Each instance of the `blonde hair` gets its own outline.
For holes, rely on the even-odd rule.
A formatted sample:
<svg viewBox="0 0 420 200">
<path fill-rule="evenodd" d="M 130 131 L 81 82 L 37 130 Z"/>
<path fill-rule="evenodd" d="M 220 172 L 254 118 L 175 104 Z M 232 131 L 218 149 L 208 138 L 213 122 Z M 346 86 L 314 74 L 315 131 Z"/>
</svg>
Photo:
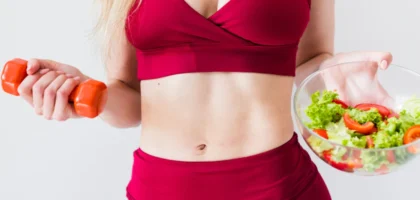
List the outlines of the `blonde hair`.
<svg viewBox="0 0 420 200">
<path fill-rule="evenodd" d="M 124 42 L 127 40 L 125 32 L 125 21 L 130 10 L 133 6 L 136 0 L 93 0 L 97 3 L 100 4 L 100 8 L 98 17 L 97 22 L 95 26 L 93 31 L 95 40 L 98 41 L 98 44 L 101 50 L 103 59 L 113 55 L 112 54 L 116 52 L 112 52 L 112 43 Z"/>
</svg>

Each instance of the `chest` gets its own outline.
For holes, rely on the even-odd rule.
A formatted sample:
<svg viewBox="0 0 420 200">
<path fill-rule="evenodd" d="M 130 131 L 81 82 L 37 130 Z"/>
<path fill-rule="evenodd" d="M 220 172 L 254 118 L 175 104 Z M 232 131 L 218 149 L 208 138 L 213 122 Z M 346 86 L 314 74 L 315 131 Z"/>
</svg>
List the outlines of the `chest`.
<svg viewBox="0 0 420 200">
<path fill-rule="evenodd" d="M 148 50 L 185 44 L 214 44 L 243 45 L 259 45 L 268 46 L 288 45 L 297 43 L 306 28 L 309 18 L 309 10 L 310 12 L 309 0 L 141 0 L 140 6 L 134 11 L 130 12 L 127 21 L 127 33 L 129 39 L 138 50 Z"/>
<path fill-rule="evenodd" d="M 229 0 L 184 0 L 186 4 L 187 4 L 195 11 L 201 15 L 206 18 L 208 18 L 213 14 L 217 12 L 217 10 L 218 10 L 227 4 Z"/>
</svg>

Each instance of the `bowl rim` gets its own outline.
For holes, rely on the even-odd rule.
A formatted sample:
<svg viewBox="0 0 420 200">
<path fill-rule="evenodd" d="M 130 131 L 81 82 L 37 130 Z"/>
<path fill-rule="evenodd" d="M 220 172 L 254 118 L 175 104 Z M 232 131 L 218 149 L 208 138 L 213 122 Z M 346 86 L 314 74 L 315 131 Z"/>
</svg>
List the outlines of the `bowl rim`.
<svg viewBox="0 0 420 200">
<path fill-rule="evenodd" d="M 299 121 L 299 122 L 310 134 L 325 142 L 331 143 L 335 146 L 339 146 L 339 148 L 344 148 L 353 150 L 368 151 L 372 152 L 385 151 L 392 151 L 402 149 L 406 149 L 413 146 L 420 144 L 420 139 L 410 143 L 395 147 L 385 148 L 371 148 L 371 149 L 356 147 L 347 146 L 330 140 L 324 138 L 315 133 L 315 132 L 306 126 L 304 122 L 299 115 L 297 110 L 296 101 L 298 95 L 299 95 L 303 88 L 302 86 L 306 86 L 309 81 L 314 77 L 319 74 L 328 69 L 342 65 L 359 63 L 376 62 L 374 61 L 351 61 L 349 62 L 343 62 L 327 66 L 321 70 L 317 70 L 306 77 L 296 89 L 293 95 L 292 102 L 293 110 L 293 114 Z M 420 73 L 402 66 L 396 64 L 390 63 L 387 69 L 384 69 L 385 72 L 390 67 L 394 68 L 398 68 L 407 72 L 414 74 L 420 78 Z M 305 142 L 307 142 L 306 140 L 305 138 Z"/>
</svg>

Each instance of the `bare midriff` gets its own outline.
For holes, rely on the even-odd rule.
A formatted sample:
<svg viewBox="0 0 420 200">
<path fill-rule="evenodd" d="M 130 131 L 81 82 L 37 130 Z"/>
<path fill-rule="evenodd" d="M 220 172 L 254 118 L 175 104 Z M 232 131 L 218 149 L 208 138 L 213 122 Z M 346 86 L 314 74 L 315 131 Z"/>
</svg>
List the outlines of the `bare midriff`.
<svg viewBox="0 0 420 200">
<path fill-rule="evenodd" d="M 278 147 L 290 140 L 294 132 L 291 111 L 291 98 L 294 81 L 293 77 L 253 73 L 192 73 L 175 75 L 157 79 L 141 81 L 142 121 L 141 130 L 140 147 L 143 151 L 151 155 L 167 159 L 185 161 L 209 161 L 233 159 L 257 154 Z"/>
</svg>

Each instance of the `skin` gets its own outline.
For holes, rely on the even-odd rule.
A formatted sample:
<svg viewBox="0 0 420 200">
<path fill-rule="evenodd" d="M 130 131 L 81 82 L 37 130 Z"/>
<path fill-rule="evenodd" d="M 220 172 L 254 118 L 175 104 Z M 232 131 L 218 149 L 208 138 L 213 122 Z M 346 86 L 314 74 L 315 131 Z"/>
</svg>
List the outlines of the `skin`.
<svg viewBox="0 0 420 200">
<path fill-rule="evenodd" d="M 139 146 L 147 153 L 164 158 L 187 161 L 205 161 L 231 159 L 255 154 L 272 149 L 285 143 L 291 138 L 294 130 L 291 114 L 291 98 L 293 84 L 299 85 L 302 80 L 311 73 L 323 67 L 349 61 L 371 60 L 377 66 L 385 69 L 392 60 L 391 54 L 384 52 L 353 52 L 334 55 L 334 0 L 312 0 L 311 20 L 300 42 L 297 57 L 297 77 L 291 77 L 251 73 L 199 73 L 183 74 L 140 82 L 136 78 L 136 61 L 134 49 L 127 41 L 112 44 L 112 49 L 120 53 L 107 61 L 109 101 L 100 117 L 107 123 L 119 128 L 137 127 L 142 124 L 142 132 Z M 41 59 L 30 59 L 28 65 L 29 75 L 21 86 L 20 91 L 23 98 L 34 107 L 34 111 L 47 119 L 64 120 L 71 118 L 78 118 L 67 104 L 67 96 L 76 84 L 89 78 L 71 65 Z M 207 18 L 228 2 L 227 0 L 185 0 L 191 7 Z M 329 83 L 341 91 L 367 86 L 361 80 L 347 87 L 343 78 L 330 78 Z M 348 69 L 368 74 L 367 79 L 371 82 L 375 82 L 372 72 L 364 72 L 358 65 Z M 384 90 L 380 95 L 388 97 Z M 336 77 L 343 71 L 336 71 Z M 360 96 L 368 98 L 368 94 Z"/>
</svg>

